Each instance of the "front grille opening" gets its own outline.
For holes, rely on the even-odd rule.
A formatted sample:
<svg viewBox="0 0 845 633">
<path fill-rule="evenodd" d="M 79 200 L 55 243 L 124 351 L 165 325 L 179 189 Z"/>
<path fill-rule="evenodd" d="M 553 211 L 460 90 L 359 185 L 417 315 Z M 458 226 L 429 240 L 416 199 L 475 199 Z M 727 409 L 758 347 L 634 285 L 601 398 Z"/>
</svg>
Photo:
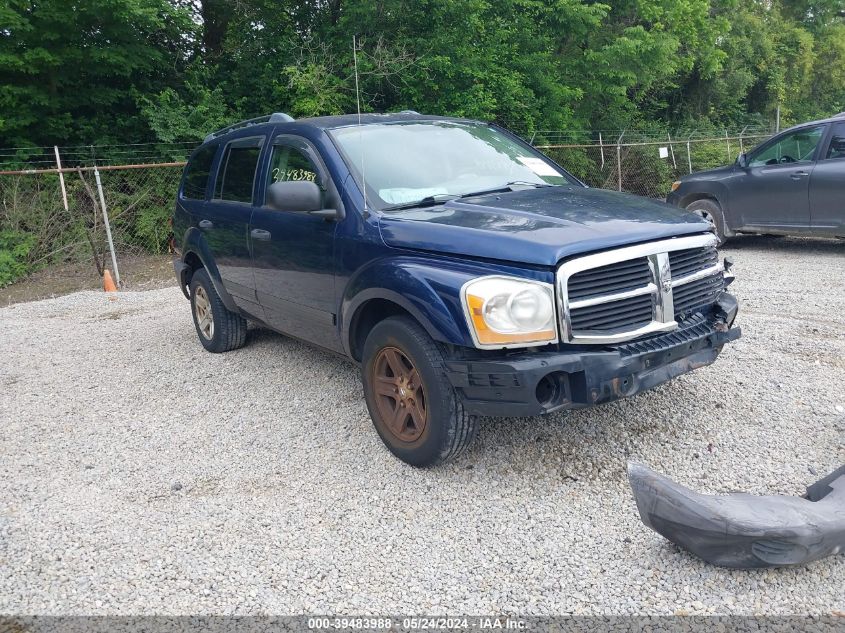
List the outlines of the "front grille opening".
<svg viewBox="0 0 845 633">
<path fill-rule="evenodd" d="M 669 252 L 669 258 L 671 275 L 675 279 L 686 276 L 713 266 L 718 263 L 718 254 L 715 246 L 679 250 Z"/>
<path fill-rule="evenodd" d="M 571 327 L 573 331 L 592 331 L 596 330 L 609 331 L 627 329 L 634 329 L 647 325 L 653 321 L 653 300 L 652 295 L 648 294 L 611 302 L 571 310 L 570 315 Z"/>
<path fill-rule="evenodd" d="M 679 319 L 684 315 L 690 313 L 695 310 L 715 303 L 724 284 L 724 280 L 721 274 L 717 274 L 676 287 L 673 292 L 675 318 Z"/>
<path fill-rule="evenodd" d="M 567 288 L 570 301 L 576 301 L 593 297 L 624 292 L 644 287 L 651 282 L 651 271 L 646 257 L 641 257 L 586 270 L 576 273 L 569 278 Z"/>
</svg>

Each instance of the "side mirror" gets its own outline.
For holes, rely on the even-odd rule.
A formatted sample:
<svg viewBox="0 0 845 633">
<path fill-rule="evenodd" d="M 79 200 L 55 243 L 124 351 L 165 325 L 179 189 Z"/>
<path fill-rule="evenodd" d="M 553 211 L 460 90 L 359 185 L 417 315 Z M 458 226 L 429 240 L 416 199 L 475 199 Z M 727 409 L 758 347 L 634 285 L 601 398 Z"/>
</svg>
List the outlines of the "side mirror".
<svg viewBox="0 0 845 633">
<path fill-rule="evenodd" d="M 267 205 L 279 211 L 304 212 L 308 213 L 322 210 L 322 193 L 320 189 L 313 181 L 282 181 L 271 184 L 267 191 Z"/>
<path fill-rule="evenodd" d="M 736 165 L 740 167 L 741 168 L 746 168 L 748 165 L 747 155 L 744 153 L 740 153 L 736 161 Z"/>
</svg>

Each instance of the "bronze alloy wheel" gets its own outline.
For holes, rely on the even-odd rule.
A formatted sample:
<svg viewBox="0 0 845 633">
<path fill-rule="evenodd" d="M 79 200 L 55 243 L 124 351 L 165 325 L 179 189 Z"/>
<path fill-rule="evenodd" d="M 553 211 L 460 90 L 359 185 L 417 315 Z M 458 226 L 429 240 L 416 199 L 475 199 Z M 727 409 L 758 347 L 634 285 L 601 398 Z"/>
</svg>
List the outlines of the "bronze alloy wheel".
<svg viewBox="0 0 845 633">
<path fill-rule="evenodd" d="M 373 364 L 373 387 L 378 413 L 387 429 L 398 439 L 405 442 L 414 442 L 422 436 L 427 424 L 427 401 L 424 387 L 419 373 L 407 355 L 395 347 L 384 347 L 379 351 Z"/>
<path fill-rule="evenodd" d="M 201 334 L 209 341 L 213 339 L 214 335 L 214 324 L 212 308 L 208 295 L 202 286 L 198 285 L 195 290 L 194 305 L 197 326 Z"/>
</svg>

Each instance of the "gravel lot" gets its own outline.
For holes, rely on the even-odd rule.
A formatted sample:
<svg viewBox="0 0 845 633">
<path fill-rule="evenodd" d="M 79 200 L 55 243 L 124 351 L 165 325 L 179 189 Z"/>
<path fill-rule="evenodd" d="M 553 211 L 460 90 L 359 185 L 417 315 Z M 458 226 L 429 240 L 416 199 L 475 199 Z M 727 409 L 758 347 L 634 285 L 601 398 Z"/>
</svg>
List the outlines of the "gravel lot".
<svg viewBox="0 0 845 633">
<path fill-rule="evenodd" d="M 725 251 L 735 259 L 744 336 L 713 365 L 636 398 L 591 410 L 542 418 L 486 420 L 472 450 L 448 466 L 419 471 L 398 462 L 382 447 L 366 412 L 355 365 L 271 332 L 255 328 L 245 349 L 222 355 L 206 354 L 197 341 L 187 303 L 176 288 L 122 294 L 115 300 L 94 291 L 0 309 L 0 614 L 349 613 L 688 614 L 828 613 L 845 610 L 845 555 L 802 568 L 749 572 L 711 568 L 641 526 L 625 476 L 625 459 L 636 458 L 686 484 L 706 492 L 797 493 L 845 460 L 845 242 L 751 237 L 739 240 Z"/>
</svg>

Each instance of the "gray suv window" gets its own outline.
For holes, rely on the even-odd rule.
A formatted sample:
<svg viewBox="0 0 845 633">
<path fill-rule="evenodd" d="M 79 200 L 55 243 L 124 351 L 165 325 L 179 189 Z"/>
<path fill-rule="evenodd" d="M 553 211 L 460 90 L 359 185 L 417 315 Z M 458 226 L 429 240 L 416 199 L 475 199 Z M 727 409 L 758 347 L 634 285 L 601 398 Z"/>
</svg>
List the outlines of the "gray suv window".
<svg viewBox="0 0 845 633">
<path fill-rule="evenodd" d="M 805 128 L 786 134 L 775 142 L 752 155 L 749 163 L 751 167 L 760 166 L 812 161 L 815 152 L 825 130 L 825 126 L 821 125 L 816 127 Z"/>
<path fill-rule="evenodd" d="M 825 159 L 830 159 L 845 158 L 845 122 L 842 122 L 834 124 L 830 145 Z"/>
</svg>

